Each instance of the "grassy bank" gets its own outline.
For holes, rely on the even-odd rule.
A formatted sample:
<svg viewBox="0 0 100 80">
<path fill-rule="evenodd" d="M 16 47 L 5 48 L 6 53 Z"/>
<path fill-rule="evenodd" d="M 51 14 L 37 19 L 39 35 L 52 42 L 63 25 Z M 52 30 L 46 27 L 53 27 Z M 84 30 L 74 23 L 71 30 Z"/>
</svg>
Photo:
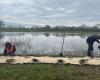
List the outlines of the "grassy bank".
<svg viewBox="0 0 100 80">
<path fill-rule="evenodd" d="M 95 66 L 85 65 L 81 66 L 77 65 L 66 65 L 50 64 L 21 64 L 23 65 L 19 64 L 14 65 L 6 64 L 0 64 L 0 80 L 100 80 L 100 66 Z"/>
</svg>

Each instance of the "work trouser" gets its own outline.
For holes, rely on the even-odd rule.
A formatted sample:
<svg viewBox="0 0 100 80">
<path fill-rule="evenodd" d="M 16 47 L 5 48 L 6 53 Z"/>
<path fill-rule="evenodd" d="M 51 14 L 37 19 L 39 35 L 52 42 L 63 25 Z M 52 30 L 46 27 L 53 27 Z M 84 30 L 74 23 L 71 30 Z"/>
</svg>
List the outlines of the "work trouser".
<svg viewBox="0 0 100 80">
<path fill-rule="evenodd" d="M 93 44 L 89 43 L 88 44 L 88 49 L 87 56 L 89 56 L 93 55 Z"/>
<path fill-rule="evenodd" d="M 14 56 L 15 56 L 15 53 L 3 53 L 4 56 L 9 56 L 7 55 Z"/>
</svg>

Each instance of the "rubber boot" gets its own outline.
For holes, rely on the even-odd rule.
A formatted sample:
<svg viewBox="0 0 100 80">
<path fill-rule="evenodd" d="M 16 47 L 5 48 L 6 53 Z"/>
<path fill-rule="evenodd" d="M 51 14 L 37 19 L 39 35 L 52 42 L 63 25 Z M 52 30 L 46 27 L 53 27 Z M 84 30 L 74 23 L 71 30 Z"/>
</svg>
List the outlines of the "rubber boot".
<svg viewBox="0 0 100 80">
<path fill-rule="evenodd" d="M 89 57 L 93 58 L 94 57 L 93 52 L 92 50 L 91 52 L 91 56 Z"/>
</svg>

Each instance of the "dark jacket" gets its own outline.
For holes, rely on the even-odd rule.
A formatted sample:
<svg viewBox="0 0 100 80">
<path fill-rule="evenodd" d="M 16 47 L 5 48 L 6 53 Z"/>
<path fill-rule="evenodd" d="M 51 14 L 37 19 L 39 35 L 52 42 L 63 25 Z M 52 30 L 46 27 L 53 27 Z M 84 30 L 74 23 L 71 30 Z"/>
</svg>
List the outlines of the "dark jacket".
<svg viewBox="0 0 100 80">
<path fill-rule="evenodd" d="M 12 48 L 6 48 L 4 49 L 4 53 L 10 54 L 15 53 L 16 49 L 14 45 L 12 46 L 10 47 Z M 12 50 L 11 51 L 11 49 L 12 49 Z"/>
<path fill-rule="evenodd" d="M 15 55 L 16 48 L 14 44 L 13 46 L 12 44 L 8 42 L 5 44 L 4 55 Z"/>
<path fill-rule="evenodd" d="M 100 43 L 99 41 L 100 37 L 95 35 L 94 36 L 90 36 L 87 38 L 87 42 L 88 44 L 92 44 L 92 46 L 95 41 L 99 43 Z"/>
</svg>

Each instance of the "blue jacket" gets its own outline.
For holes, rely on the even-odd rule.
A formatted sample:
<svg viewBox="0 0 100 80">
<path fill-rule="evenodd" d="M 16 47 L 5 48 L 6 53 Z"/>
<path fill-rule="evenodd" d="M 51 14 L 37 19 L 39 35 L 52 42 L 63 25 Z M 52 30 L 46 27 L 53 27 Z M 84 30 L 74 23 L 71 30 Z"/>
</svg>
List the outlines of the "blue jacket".
<svg viewBox="0 0 100 80">
<path fill-rule="evenodd" d="M 89 36 L 87 39 L 87 43 L 92 44 L 96 41 L 99 43 L 99 39 L 100 37 L 95 35 L 93 36 Z"/>
</svg>

